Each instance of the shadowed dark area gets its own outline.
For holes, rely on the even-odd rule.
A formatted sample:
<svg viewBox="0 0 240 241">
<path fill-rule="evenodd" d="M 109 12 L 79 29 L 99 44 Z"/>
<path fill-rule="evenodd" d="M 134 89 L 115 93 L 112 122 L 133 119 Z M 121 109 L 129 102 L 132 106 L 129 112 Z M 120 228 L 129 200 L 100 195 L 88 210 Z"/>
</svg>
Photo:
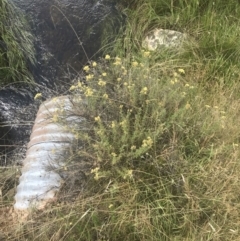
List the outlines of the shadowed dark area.
<svg viewBox="0 0 240 241">
<path fill-rule="evenodd" d="M 29 19 L 32 27 L 35 38 L 35 43 L 37 55 L 37 65 L 35 69 L 35 76 L 38 83 L 45 82 L 48 86 L 52 86 L 54 82 L 68 81 L 79 72 L 88 59 L 99 56 L 99 51 L 103 44 L 112 41 L 114 37 L 117 33 L 123 21 L 122 17 L 111 1 L 80 0 L 42 0 L 24 1 L 14 0 L 14 3 L 24 11 Z"/>
<path fill-rule="evenodd" d="M 78 75 L 81 70 L 83 65 L 90 59 L 97 58 L 101 53 L 101 47 L 111 42 L 118 32 L 123 22 L 123 18 L 119 11 L 115 7 L 114 1 L 76 0 L 13 0 L 13 2 L 27 18 L 30 24 L 33 37 L 36 54 L 36 65 L 34 66 L 29 64 L 29 68 L 36 82 L 37 85 L 15 84 L 0 88 L 0 160 L 5 160 L 7 155 L 28 142 L 33 122 L 35 118 L 36 112 L 41 101 L 34 101 L 34 97 L 36 93 L 41 93 L 43 97 L 42 100 L 65 93 L 74 78 Z M 0 47 L 5 47 L 2 41 Z M 4 162 L 0 162 L 0 166 Z"/>
</svg>

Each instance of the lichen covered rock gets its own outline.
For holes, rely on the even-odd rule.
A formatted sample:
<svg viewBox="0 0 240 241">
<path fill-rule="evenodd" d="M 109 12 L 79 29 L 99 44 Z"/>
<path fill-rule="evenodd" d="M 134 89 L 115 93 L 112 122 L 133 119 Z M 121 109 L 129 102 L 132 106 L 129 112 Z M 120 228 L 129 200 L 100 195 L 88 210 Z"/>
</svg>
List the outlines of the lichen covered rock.
<svg viewBox="0 0 240 241">
<path fill-rule="evenodd" d="M 183 33 L 177 31 L 164 29 L 154 29 L 154 30 L 147 34 L 142 44 L 143 47 L 151 51 L 166 49 L 180 49 L 183 45 L 184 41 L 188 40 L 187 39 L 187 35 Z"/>
</svg>

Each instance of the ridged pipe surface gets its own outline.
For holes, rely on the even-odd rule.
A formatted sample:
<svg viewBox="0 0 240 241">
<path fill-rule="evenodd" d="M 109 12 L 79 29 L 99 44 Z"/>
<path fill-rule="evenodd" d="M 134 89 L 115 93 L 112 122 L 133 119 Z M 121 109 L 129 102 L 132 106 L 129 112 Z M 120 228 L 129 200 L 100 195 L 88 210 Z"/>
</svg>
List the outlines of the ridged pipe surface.
<svg viewBox="0 0 240 241">
<path fill-rule="evenodd" d="M 75 138 L 74 134 L 70 131 L 69 127 L 79 126 L 79 124 L 85 119 L 74 113 L 74 105 L 68 96 L 61 96 L 42 103 L 37 114 L 28 145 L 28 148 L 25 159 L 23 162 L 22 172 L 15 197 L 14 209 L 21 211 L 27 210 L 30 208 L 34 208 L 41 209 L 50 201 L 54 200 L 56 193 L 60 188 L 61 184 L 61 178 L 57 171 L 64 163 L 67 152 L 71 146 Z"/>
</svg>

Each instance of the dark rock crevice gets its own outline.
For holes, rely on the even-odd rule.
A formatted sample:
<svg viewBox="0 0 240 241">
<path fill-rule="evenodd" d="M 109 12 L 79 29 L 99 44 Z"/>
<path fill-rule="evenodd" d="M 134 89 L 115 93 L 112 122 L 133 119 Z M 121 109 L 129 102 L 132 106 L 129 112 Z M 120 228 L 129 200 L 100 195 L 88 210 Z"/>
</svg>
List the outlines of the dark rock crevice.
<svg viewBox="0 0 240 241">
<path fill-rule="evenodd" d="M 36 83 L 32 85 L 20 84 L 13 84 L 0 88 L 0 156 L 5 160 L 9 152 L 18 153 L 17 147 L 21 148 L 28 142 L 33 122 L 40 103 L 45 99 L 62 94 L 66 91 L 74 78 L 79 75 L 83 65 L 87 63 L 88 59 L 97 58 L 101 53 L 100 49 L 104 43 L 111 41 L 119 30 L 123 22 L 123 18 L 121 14 L 115 7 L 115 1 L 75 0 L 13 0 L 14 4 L 25 14 L 31 27 L 31 33 L 34 37 L 34 42 L 36 53 L 36 65 L 29 65 L 30 70 L 35 79 Z M 36 93 L 41 93 L 43 97 L 40 101 L 34 101 L 34 97 Z"/>
</svg>

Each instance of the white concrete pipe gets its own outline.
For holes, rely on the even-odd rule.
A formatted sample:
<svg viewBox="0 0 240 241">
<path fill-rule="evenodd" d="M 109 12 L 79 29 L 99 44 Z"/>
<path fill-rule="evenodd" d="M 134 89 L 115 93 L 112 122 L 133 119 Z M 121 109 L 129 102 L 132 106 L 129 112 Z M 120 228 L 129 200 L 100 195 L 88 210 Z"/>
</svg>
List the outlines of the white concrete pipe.
<svg viewBox="0 0 240 241">
<path fill-rule="evenodd" d="M 14 209 L 17 211 L 26 211 L 32 208 L 42 209 L 47 203 L 55 199 L 56 192 L 60 189 L 61 183 L 61 178 L 57 170 L 63 166 L 65 161 L 67 151 L 71 146 L 75 138 L 74 134 L 71 132 L 69 127 L 74 128 L 79 128 L 80 125 L 85 119 L 74 113 L 76 109 L 68 96 L 61 96 L 42 103 L 39 109 L 32 131 L 25 160 L 23 162 L 22 174 L 20 178 L 15 197 L 15 202 Z"/>
</svg>

